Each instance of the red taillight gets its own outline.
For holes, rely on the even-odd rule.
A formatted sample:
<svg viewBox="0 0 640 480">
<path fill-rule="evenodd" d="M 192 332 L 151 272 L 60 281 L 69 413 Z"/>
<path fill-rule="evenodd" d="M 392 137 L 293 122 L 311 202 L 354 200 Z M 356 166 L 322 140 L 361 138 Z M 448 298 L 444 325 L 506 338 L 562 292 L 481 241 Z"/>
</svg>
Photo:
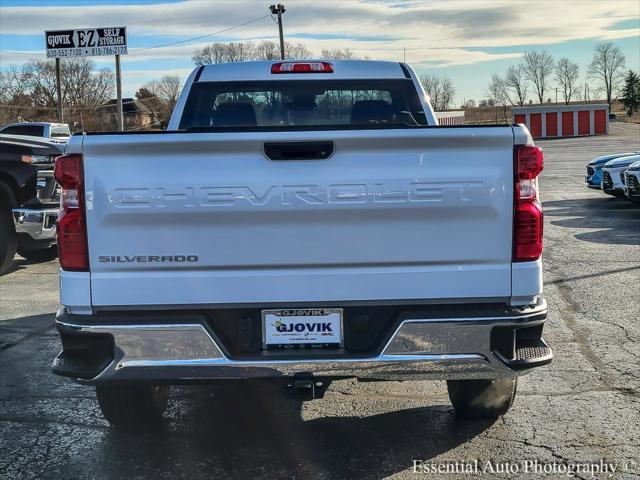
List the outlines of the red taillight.
<svg viewBox="0 0 640 480">
<path fill-rule="evenodd" d="M 56 158 L 54 175 L 57 181 L 61 186 L 61 209 L 56 223 L 59 258 L 62 269 L 72 271 L 89 271 L 85 213 L 83 182 L 82 155 L 73 154 L 61 156 Z"/>
<path fill-rule="evenodd" d="M 271 74 L 300 73 L 333 73 L 333 67 L 331 63 L 327 62 L 284 62 L 280 63 L 275 63 L 271 65 Z"/>
<path fill-rule="evenodd" d="M 539 147 L 531 146 L 518 146 L 515 151 L 518 170 L 518 177 L 521 179 L 534 179 L 543 171 L 543 155 L 542 151 Z"/>
<path fill-rule="evenodd" d="M 515 189 L 514 196 L 513 250 L 513 262 L 523 262 L 536 260 L 542 255 L 543 241 L 543 218 L 542 207 L 538 198 L 538 176 L 543 169 L 543 156 L 542 151 L 539 147 L 529 146 L 516 146 L 514 153 L 515 168 L 514 185 Z"/>
<path fill-rule="evenodd" d="M 513 260 L 516 262 L 535 261 L 541 256 L 543 245 L 543 217 L 542 208 L 538 201 L 532 202 L 521 202 L 515 213 L 514 226 L 514 256 Z"/>
</svg>

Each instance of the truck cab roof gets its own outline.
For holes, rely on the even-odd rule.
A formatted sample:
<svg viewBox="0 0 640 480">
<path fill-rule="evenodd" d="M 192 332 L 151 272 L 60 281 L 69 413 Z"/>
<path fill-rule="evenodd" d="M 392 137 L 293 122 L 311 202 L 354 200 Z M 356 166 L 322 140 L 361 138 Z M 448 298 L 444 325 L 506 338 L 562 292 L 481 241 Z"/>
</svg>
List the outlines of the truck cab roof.
<svg viewBox="0 0 640 480">
<path fill-rule="evenodd" d="M 365 60 L 306 60 L 249 61 L 243 62 L 207 65 L 196 68 L 194 82 L 223 81 L 245 81 L 282 80 L 287 79 L 296 80 L 307 79 L 311 80 L 334 79 L 399 79 L 410 78 L 407 68 L 397 62 Z M 296 64 L 315 64 L 324 62 L 332 66 L 332 72 L 272 73 L 272 66 L 279 63 Z"/>
<path fill-rule="evenodd" d="M 5 125 L 0 128 L 0 133 L 4 134 L 13 135 L 42 138 L 49 138 L 57 141 L 66 142 L 70 135 L 70 130 L 68 125 L 64 123 L 40 122 L 18 122 Z"/>
<path fill-rule="evenodd" d="M 11 126 L 49 126 L 56 127 L 54 126 L 63 127 L 68 125 L 64 123 L 42 122 L 14 122 L 16 123 L 12 123 L 4 125 L 0 128 L 3 128 Z"/>
</svg>

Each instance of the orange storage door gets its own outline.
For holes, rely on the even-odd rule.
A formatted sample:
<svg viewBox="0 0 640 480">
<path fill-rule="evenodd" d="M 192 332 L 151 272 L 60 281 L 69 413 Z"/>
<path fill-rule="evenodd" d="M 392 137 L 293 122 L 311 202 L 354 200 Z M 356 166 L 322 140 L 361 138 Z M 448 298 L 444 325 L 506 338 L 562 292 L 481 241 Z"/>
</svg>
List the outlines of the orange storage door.
<svg viewBox="0 0 640 480">
<path fill-rule="evenodd" d="M 526 115 L 522 114 L 516 114 L 514 118 L 514 123 L 519 124 L 526 124 Z"/>
<path fill-rule="evenodd" d="M 590 135 L 590 111 L 578 111 L 578 135 Z"/>
<path fill-rule="evenodd" d="M 530 114 L 530 127 L 529 127 L 532 137 L 537 138 L 542 137 L 542 128 L 541 113 L 536 113 L 534 114 Z"/>
<path fill-rule="evenodd" d="M 595 110 L 594 115 L 594 134 L 599 135 L 606 134 L 606 110 Z"/>
<path fill-rule="evenodd" d="M 562 136 L 574 136 L 574 111 L 568 112 L 562 112 Z"/>
<path fill-rule="evenodd" d="M 558 117 L 556 112 L 551 113 L 546 113 L 546 137 L 558 137 Z"/>
</svg>

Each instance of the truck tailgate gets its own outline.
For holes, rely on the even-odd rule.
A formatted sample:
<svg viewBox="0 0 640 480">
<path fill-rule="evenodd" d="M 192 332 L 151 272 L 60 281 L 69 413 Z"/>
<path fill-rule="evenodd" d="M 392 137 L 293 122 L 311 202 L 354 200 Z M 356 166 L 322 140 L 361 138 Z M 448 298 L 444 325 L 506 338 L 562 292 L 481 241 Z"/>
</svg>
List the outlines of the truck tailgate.
<svg viewBox="0 0 640 480">
<path fill-rule="evenodd" d="M 513 188 L 513 133 L 511 127 L 470 127 L 324 131 L 320 132 L 178 133 L 85 136 L 83 145 L 92 302 L 94 306 L 111 306 L 303 303 L 323 304 L 340 301 L 449 299 L 479 297 L 500 299 L 511 296 Z M 264 142 L 332 141 L 334 153 L 325 160 L 269 160 L 264 153 Z"/>
</svg>

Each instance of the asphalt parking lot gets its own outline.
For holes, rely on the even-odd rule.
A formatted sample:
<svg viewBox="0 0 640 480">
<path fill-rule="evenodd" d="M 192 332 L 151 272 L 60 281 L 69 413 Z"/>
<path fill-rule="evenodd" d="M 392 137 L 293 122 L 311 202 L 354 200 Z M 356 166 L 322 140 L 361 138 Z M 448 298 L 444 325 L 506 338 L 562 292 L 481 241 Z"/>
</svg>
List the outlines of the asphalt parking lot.
<svg viewBox="0 0 640 480">
<path fill-rule="evenodd" d="M 541 183 L 545 214 L 545 295 L 550 309 L 545 338 L 555 351 L 554 363 L 521 378 L 517 400 L 508 415 L 495 422 L 459 422 L 453 415 L 443 382 L 358 383 L 354 380 L 334 381 L 324 399 L 301 404 L 283 396 L 276 385 L 259 383 L 174 388 L 164 429 L 150 433 L 121 433 L 110 428 L 100 414 L 93 390 L 50 374 L 50 363 L 61 347 L 53 326 L 58 290 L 56 262 L 30 264 L 18 258 L 11 273 L 0 279 L 0 477 L 9 479 L 144 478 L 162 479 L 229 478 L 311 479 L 364 478 L 469 478 L 463 474 L 413 474 L 414 459 L 432 463 L 479 461 L 480 467 L 508 462 L 519 465 L 519 472 L 486 471 L 487 478 L 532 478 L 521 466 L 528 460 L 542 463 L 611 462 L 618 468 L 612 477 L 603 475 L 596 478 L 640 478 L 640 206 L 587 189 L 583 184 L 584 164 L 593 157 L 617 151 L 640 150 L 640 125 L 612 123 L 610 136 L 538 142 L 545 152 L 545 169 Z M 568 478 L 564 473 L 551 473 L 548 478 Z M 593 478 L 584 473 L 574 478 Z"/>
</svg>

